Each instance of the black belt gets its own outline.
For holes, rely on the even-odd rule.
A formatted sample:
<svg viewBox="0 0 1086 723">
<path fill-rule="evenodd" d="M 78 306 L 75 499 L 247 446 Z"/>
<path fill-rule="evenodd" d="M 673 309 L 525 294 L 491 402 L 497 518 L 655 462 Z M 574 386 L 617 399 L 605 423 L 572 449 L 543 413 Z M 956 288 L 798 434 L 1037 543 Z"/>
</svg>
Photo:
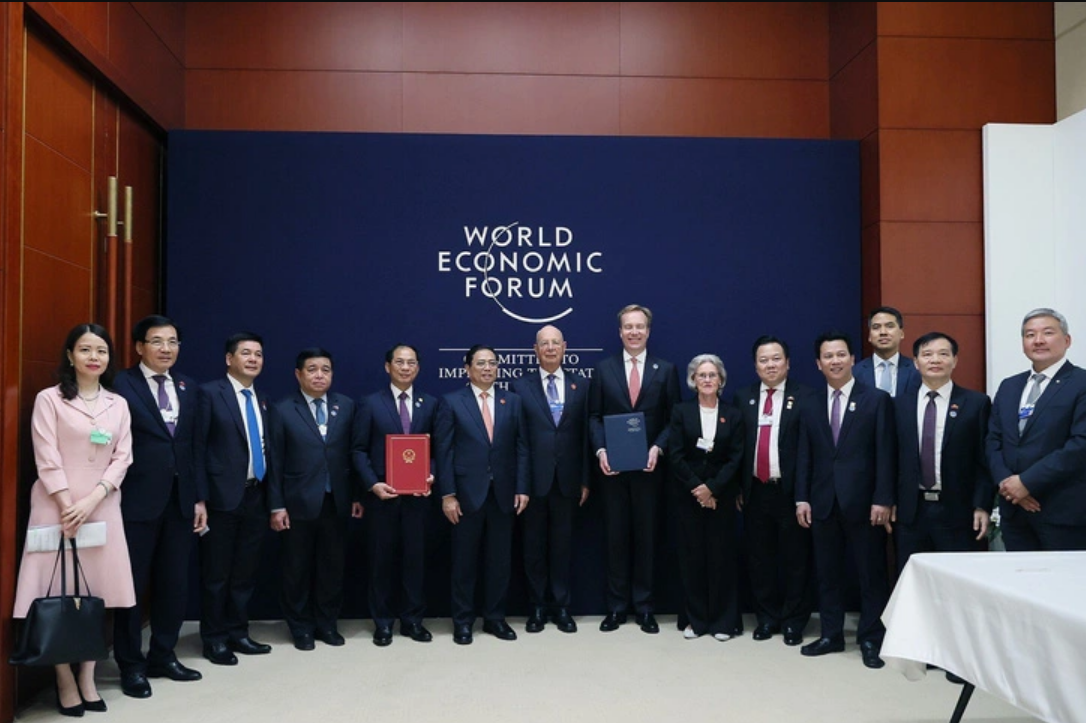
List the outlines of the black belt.
<svg viewBox="0 0 1086 723">
<path fill-rule="evenodd" d="M 250 478 L 245 481 L 244 486 L 247 488 L 254 487 L 260 484 L 262 480 L 255 478 Z"/>
<path fill-rule="evenodd" d="M 919 499 L 923 502 L 936 502 L 940 501 L 940 490 L 927 490 L 921 489 L 919 492 Z"/>
<path fill-rule="evenodd" d="M 755 476 L 753 478 L 754 482 L 759 484 L 778 485 L 781 483 L 781 478 L 770 478 L 764 481 Z"/>
</svg>

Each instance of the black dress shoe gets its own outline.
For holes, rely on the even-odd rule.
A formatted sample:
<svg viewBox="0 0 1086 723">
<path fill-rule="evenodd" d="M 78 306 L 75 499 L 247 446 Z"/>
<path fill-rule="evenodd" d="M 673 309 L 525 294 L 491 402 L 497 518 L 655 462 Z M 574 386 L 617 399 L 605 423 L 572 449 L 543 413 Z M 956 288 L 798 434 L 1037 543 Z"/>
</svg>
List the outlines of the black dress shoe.
<svg viewBox="0 0 1086 723">
<path fill-rule="evenodd" d="M 313 651 L 315 648 L 315 639 L 313 634 L 306 632 L 293 636 L 294 644 L 295 648 L 301 651 Z"/>
<path fill-rule="evenodd" d="M 73 706 L 65 707 L 61 703 L 58 684 L 54 681 L 54 686 L 56 694 L 56 704 L 59 715 L 69 717 L 83 717 L 85 712 L 84 704 L 82 701 L 82 695 L 80 691 L 81 702 Z"/>
<path fill-rule="evenodd" d="M 246 655 L 259 655 L 271 653 L 271 645 L 255 642 L 249 635 L 241 638 L 230 640 L 227 644 L 230 650 L 236 653 L 240 653 Z"/>
<path fill-rule="evenodd" d="M 124 695 L 135 698 L 149 698 L 152 694 L 152 690 L 147 678 L 146 674 L 140 671 L 130 671 L 122 673 L 121 678 L 121 687 Z"/>
<path fill-rule="evenodd" d="M 801 645 L 803 639 L 803 635 L 801 630 L 785 629 L 783 635 L 784 643 L 789 646 Z"/>
<path fill-rule="evenodd" d="M 639 613 L 637 616 L 636 621 L 642 631 L 646 633 L 653 634 L 659 633 L 659 626 L 653 614 L 651 612 L 647 613 Z"/>
<path fill-rule="evenodd" d="M 380 647 L 384 647 L 391 644 L 393 637 L 392 627 L 389 625 L 378 625 L 374 631 L 373 640 L 374 645 Z"/>
<path fill-rule="evenodd" d="M 472 626 L 469 624 L 456 624 L 454 627 L 454 634 L 453 639 L 456 644 L 463 645 L 470 645 L 473 641 Z"/>
<path fill-rule="evenodd" d="M 820 637 L 817 641 L 801 647 L 801 655 L 812 657 L 819 656 L 831 653 L 842 652 L 844 649 L 844 640 L 841 638 L 832 638 Z"/>
<path fill-rule="evenodd" d="M 867 668 L 878 669 L 884 667 L 885 663 L 880 656 L 880 645 L 873 641 L 864 641 L 860 643 L 860 647 L 863 663 Z"/>
<path fill-rule="evenodd" d="M 770 639 L 775 633 L 779 632 L 779 627 L 766 623 L 758 625 L 755 629 L 752 636 L 755 641 L 762 641 Z"/>
<path fill-rule="evenodd" d="M 103 699 L 89 701 L 84 698 L 82 700 L 82 704 L 85 711 L 94 712 L 107 712 L 107 705 Z"/>
<path fill-rule="evenodd" d="M 202 679 L 202 675 L 200 672 L 185 666 L 175 659 L 164 663 L 155 663 L 149 664 L 146 674 L 148 678 L 167 678 L 174 681 L 183 682 L 197 681 Z"/>
<path fill-rule="evenodd" d="M 607 632 L 617 630 L 619 626 L 624 625 L 627 621 L 627 615 L 623 612 L 609 612 L 601 622 L 599 627 L 600 631 Z"/>
<path fill-rule="evenodd" d="M 405 623 L 401 622 L 400 629 L 400 634 L 409 637 L 414 641 L 426 643 L 432 640 L 432 633 L 420 623 Z"/>
<path fill-rule="evenodd" d="M 505 620 L 486 620 L 483 625 L 483 631 L 502 640 L 511 641 L 518 639 L 516 633 L 508 624 Z"/>
<path fill-rule="evenodd" d="M 216 642 L 214 643 L 206 643 L 203 647 L 203 656 L 212 663 L 218 665 L 237 665 L 238 659 L 225 643 Z"/>
<path fill-rule="evenodd" d="M 536 607 L 528 618 L 526 624 L 525 630 L 529 633 L 536 633 L 540 632 L 545 628 L 546 620 L 546 615 L 543 607 Z"/>
<path fill-rule="evenodd" d="M 323 630 L 319 629 L 315 632 L 314 637 L 323 643 L 330 646 L 337 647 L 345 645 L 345 639 L 335 628 Z"/>
<path fill-rule="evenodd" d="M 573 633 L 577 632 L 577 625 L 576 623 L 566 608 L 559 608 L 552 619 L 558 629 L 564 633 Z"/>
</svg>

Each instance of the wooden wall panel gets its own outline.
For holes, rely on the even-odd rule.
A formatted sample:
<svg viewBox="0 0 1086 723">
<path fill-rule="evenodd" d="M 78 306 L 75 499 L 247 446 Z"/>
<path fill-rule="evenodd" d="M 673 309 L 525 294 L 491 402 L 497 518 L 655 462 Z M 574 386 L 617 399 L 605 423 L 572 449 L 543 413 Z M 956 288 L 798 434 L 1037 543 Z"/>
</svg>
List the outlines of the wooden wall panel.
<svg viewBox="0 0 1086 723">
<path fill-rule="evenodd" d="M 184 68 L 179 57 L 174 55 L 143 17 L 127 2 L 111 3 L 109 58 L 125 77 L 125 91 L 136 97 L 150 99 L 169 123 L 182 124 L 184 117 Z"/>
<path fill-rule="evenodd" d="M 830 114 L 825 81 L 774 81 L 643 78 L 622 78 L 622 105 L 622 135 L 714 137 L 829 138 Z"/>
<path fill-rule="evenodd" d="M 881 224 L 873 224 L 863 228 L 861 232 L 861 309 L 857 310 L 859 318 L 864 319 L 869 310 L 883 305 L 882 294 L 883 265 L 881 255 Z M 859 340 L 861 345 L 865 350 L 861 356 L 868 354 L 870 349 L 865 338 Z"/>
<path fill-rule="evenodd" d="M 620 2 L 466 3 L 403 3 L 403 70 L 408 72 L 477 73 L 544 75 L 617 75 L 620 71 Z M 623 19 L 628 12 L 623 4 Z"/>
<path fill-rule="evenodd" d="M 828 51 L 829 77 L 832 78 L 866 48 L 876 42 L 877 28 L 877 2 L 829 2 L 829 47 Z"/>
<path fill-rule="evenodd" d="M 34 249 L 89 271 L 93 268 L 93 242 L 95 231 L 95 223 L 90 214 L 92 208 L 91 181 L 89 172 L 32 138 L 26 140 L 24 195 L 24 242 L 27 249 Z"/>
<path fill-rule="evenodd" d="M 132 228 L 134 267 L 133 281 L 136 287 L 151 292 L 157 288 L 160 274 L 158 240 L 160 235 L 159 222 L 161 216 L 159 183 L 162 171 L 161 152 L 158 139 L 145 127 L 129 114 L 121 114 L 118 147 L 119 149 L 119 175 L 121 190 L 121 208 L 123 212 L 123 186 L 132 186 L 134 223 Z"/>
<path fill-rule="evenodd" d="M 985 311 L 983 285 L 975 283 L 984 277 L 983 228 L 982 223 L 944 223 L 934 222 L 912 223 L 886 222 L 881 224 L 881 263 L 886 272 L 882 277 L 882 296 L 896 306 L 920 314 L 960 314 L 983 315 Z"/>
<path fill-rule="evenodd" d="M 130 3 L 134 10 L 138 13 L 171 53 L 184 65 L 185 57 L 185 28 L 186 2 L 163 2 L 134 2 Z"/>
<path fill-rule="evenodd" d="M 861 225 L 865 228 L 878 222 L 881 214 L 880 177 L 879 134 L 877 130 L 862 140 L 860 144 L 861 178 Z"/>
<path fill-rule="evenodd" d="M 88 172 L 91 168 L 93 123 L 91 114 L 92 94 L 90 87 L 75 69 L 50 50 L 37 35 L 28 33 L 26 43 L 26 83 L 36 89 L 34 93 L 27 95 L 25 102 L 25 128 L 27 133 Z"/>
<path fill-rule="evenodd" d="M 23 359 L 50 363 L 54 365 L 58 362 L 64 335 L 76 324 L 92 320 L 92 275 L 90 270 L 28 247 L 24 253 L 24 313 Z M 28 415 L 31 407 L 25 407 Z"/>
<path fill-rule="evenodd" d="M 871 43 L 857 55 L 829 81 L 829 94 L 831 129 L 831 137 L 837 139 L 861 139 L 876 131 L 879 126 L 878 81 L 878 69 L 876 45 Z"/>
<path fill-rule="evenodd" d="M 878 33 L 882 36 L 909 36 L 930 37 L 1051 39 L 1054 26 L 1053 3 L 1031 2 L 878 2 Z"/>
<path fill-rule="evenodd" d="M 828 76 L 828 8 L 826 3 L 766 3 L 632 2 L 622 4 L 621 29 L 622 75 L 710 78 L 760 78 L 825 80 Z"/>
<path fill-rule="evenodd" d="M 921 128 L 978 129 L 986 123 L 1052 123 L 1055 110 L 1054 41 L 1005 41 L 916 38 L 882 38 L 879 42 L 879 90 L 880 126 L 894 128 Z"/>
<path fill-rule="evenodd" d="M 403 101 L 402 80 L 400 74 L 374 73 L 245 71 L 196 71 L 186 73 L 186 128 L 213 130 L 399 132 L 403 129 Z"/>
<path fill-rule="evenodd" d="M 185 59 L 187 69 L 320 70 L 398 71 L 402 69 L 403 55 L 402 41 L 403 3 L 383 2 L 186 2 Z"/>
<path fill-rule="evenodd" d="M 82 35 L 84 39 L 100 53 L 108 56 L 109 44 L 109 22 L 108 18 L 110 7 L 124 3 L 98 2 L 51 2 L 47 3 L 70 24 L 72 28 Z"/>
<path fill-rule="evenodd" d="M 982 152 L 980 131 L 892 130 L 880 130 L 879 156 L 880 160 L 880 221 L 961 221 L 978 223 L 982 221 L 983 208 L 982 187 Z"/>
<path fill-rule="evenodd" d="M 916 338 L 930 331 L 940 331 L 953 337 L 959 344 L 958 362 L 954 375 L 955 383 L 976 390 L 994 393 L 995 390 L 986 390 L 986 359 L 985 320 L 983 315 L 955 314 L 937 315 L 911 314 L 906 308 L 902 308 L 906 335 L 902 346 L 908 348 L 908 356 L 912 356 L 912 345 Z M 1023 356 L 1023 369 L 1027 363 Z"/>
</svg>

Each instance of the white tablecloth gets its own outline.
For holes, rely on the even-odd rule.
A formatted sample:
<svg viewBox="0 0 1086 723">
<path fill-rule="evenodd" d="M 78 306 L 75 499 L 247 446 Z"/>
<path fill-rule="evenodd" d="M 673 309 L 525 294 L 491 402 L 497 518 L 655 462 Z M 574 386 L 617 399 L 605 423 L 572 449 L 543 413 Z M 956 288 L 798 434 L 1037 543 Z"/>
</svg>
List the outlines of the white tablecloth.
<svg viewBox="0 0 1086 723">
<path fill-rule="evenodd" d="M 925 553 L 911 556 L 882 616 L 887 632 L 881 652 L 888 665 L 903 672 L 910 680 L 922 677 L 928 663 L 961 676 L 978 688 L 1050 723 L 1086 723 L 1086 552 L 1048 552 L 1026 553 L 989 552 L 983 553 Z"/>
</svg>

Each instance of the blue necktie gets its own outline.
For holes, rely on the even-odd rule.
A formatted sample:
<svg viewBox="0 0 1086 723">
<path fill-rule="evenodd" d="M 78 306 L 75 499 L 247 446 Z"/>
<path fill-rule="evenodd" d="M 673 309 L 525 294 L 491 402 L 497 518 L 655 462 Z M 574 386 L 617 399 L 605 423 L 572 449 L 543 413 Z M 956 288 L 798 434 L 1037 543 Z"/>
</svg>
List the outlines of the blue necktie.
<svg viewBox="0 0 1086 723">
<path fill-rule="evenodd" d="M 243 389 L 242 393 L 246 399 L 246 413 L 248 434 L 251 451 L 253 472 L 256 479 L 262 480 L 265 474 L 262 440 L 259 426 L 252 398 L 253 392 L 248 389 Z"/>
<path fill-rule="evenodd" d="M 552 414 L 553 419 L 556 425 L 559 423 L 562 412 L 562 408 L 556 384 L 556 377 L 553 373 L 547 375 L 547 395 Z"/>
<path fill-rule="evenodd" d="M 327 418 L 324 406 L 324 400 L 320 398 L 316 398 L 312 401 L 315 406 L 315 417 L 323 440 L 326 439 L 327 431 Z M 325 474 L 325 492 L 331 492 L 331 486 L 330 475 Z"/>
</svg>

